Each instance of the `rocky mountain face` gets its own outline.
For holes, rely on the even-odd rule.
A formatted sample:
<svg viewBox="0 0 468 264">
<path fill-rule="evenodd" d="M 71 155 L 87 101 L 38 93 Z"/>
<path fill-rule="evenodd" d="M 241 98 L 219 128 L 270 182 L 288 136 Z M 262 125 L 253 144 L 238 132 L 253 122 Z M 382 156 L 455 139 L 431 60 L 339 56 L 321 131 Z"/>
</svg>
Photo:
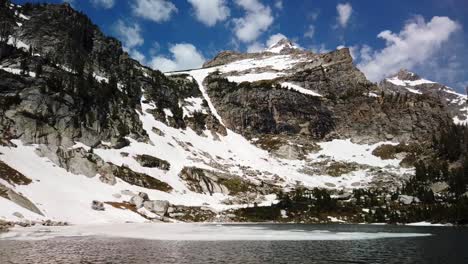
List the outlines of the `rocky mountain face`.
<svg viewBox="0 0 468 264">
<path fill-rule="evenodd" d="M 411 94 L 400 97 L 369 82 L 360 71 L 355 68 L 348 50 L 342 49 L 326 54 L 315 54 L 305 51 L 283 49 L 279 55 L 272 56 L 270 51 L 250 55 L 248 59 L 239 60 L 261 66 L 247 68 L 240 71 L 235 68 L 219 74 L 213 74 L 205 80 L 208 93 L 214 105 L 229 128 L 245 135 L 268 134 L 300 134 L 315 139 L 351 138 L 356 142 L 374 143 L 385 140 L 396 140 L 400 142 L 429 139 L 432 134 L 437 132 L 439 127 L 451 123 L 444 107 L 437 98 L 417 96 Z M 233 54 L 234 59 L 223 56 L 222 62 L 236 60 L 239 64 L 238 55 Z M 217 65 L 217 57 L 207 65 Z M 262 66 L 262 61 L 268 63 Z M 268 65 L 270 59 L 272 64 Z"/>
<path fill-rule="evenodd" d="M 453 89 L 442 84 L 427 80 L 422 78 L 416 74 L 407 70 L 403 69 L 396 74 L 384 80 L 378 84 L 383 90 L 390 91 L 396 94 L 416 94 L 425 95 L 436 99 L 443 103 L 455 123 L 460 124 L 466 124 L 468 120 L 467 119 L 468 113 L 467 96 L 464 94 L 460 94 Z"/>
<path fill-rule="evenodd" d="M 72 223 L 164 221 L 231 221 L 250 220 L 240 208 L 250 205 L 271 206 L 283 199 L 282 193 L 306 189 L 323 188 L 339 199 L 352 199 L 351 194 L 357 191 L 377 190 L 384 194 L 401 188 L 414 173 L 415 154 L 424 153 L 414 146 L 427 146 L 432 138 L 459 118 L 454 97 L 444 101 L 453 91 L 432 83 L 430 87 L 416 76 L 402 73 L 378 86 L 368 81 L 354 65 L 348 49 L 342 49 L 323 54 L 304 51 L 285 38 L 259 53 L 222 52 L 200 69 L 164 74 L 146 67 L 129 57 L 118 40 L 106 36 L 83 14 L 77 12 L 68 5 L 28 4 L 21 6 L 0 0 L 0 210 L 0 219 L 11 221 L 67 221 Z"/>
</svg>

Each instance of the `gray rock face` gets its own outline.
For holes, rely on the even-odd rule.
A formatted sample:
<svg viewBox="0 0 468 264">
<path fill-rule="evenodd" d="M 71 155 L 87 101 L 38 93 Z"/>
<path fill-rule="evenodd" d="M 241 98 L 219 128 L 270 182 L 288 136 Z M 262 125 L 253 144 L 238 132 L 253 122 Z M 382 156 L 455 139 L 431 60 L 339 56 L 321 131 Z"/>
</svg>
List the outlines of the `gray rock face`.
<svg viewBox="0 0 468 264">
<path fill-rule="evenodd" d="M 278 87 L 271 88 L 272 82 L 246 83 L 238 84 L 230 82 L 225 79 L 213 76 L 206 79 L 206 84 L 207 90 L 214 105 L 220 114 L 226 126 L 240 133 L 249 137 L 259 134 L 304 134 L 313 138 L 321 138 L 332 130 L 334 126 L 334 121 L 332 117 L 332 113 L 322 106 L 322 102 L 319 98 Z"/>
<path fill-rule="evenodd" d="M 113 186 L 116 182 L 114 174 L 118 167 L 110 163 L 106 163 L 97 155 L 91 152 L 93 151 L 82 148 L 67 148 L 52 146 L 42 145 L 35 151 L 41 156 L 47 157 L 56 164 L 72 173 L 84 175 L 88 177 L 93 177 L 99 174 L 99 178 L 102 182 Z"/>
<path fill-rule="evenodd" d="M 112 164 L 112 172 L 115 177 L 119 178 L 124 181 L 131 184 L 150 189 L 154 189 L 166 192 L 170 192 L 173 190 L 170 185 L 155 178 L 146 174 L 142 173 L 136 172 L 125 166 L 117 166 Z"/>
<path fill-rule="evenodd" d="M 273 153 L 277 154 L 275 155 L 281 158 L 295 160 L 300 159 L 303 154 L 302 152 L 301 154 L 301 149 L 296 146 L 290 145 L 282 145 Z"/>
<path fill-rule="evenodd" d="M 437 133 L 442 128 L 452 123 L 452 122 L 445 108 L 437 101 L 431 98 L 423 98 L 416 96 L 401 97 L 394 95 L 385 94 L 378 98 L 361 96 L 351 97 L 345 100 L 332 103 L 336 126 L 334 132 L 329 136 L 334 137 L 351 138 L 356 142 L 366 142 L 371 143 L 390 140 L 403 142 L 418 141 L 425 141 L 430 140 L 433 134 Z"/>
<path fill-rule="evenodd" d="M 229 190 L 222 184 L 220 182 L 221 177 L 212 172 L 198 168 L 192 167 L 185 167 L 180 173 L 180 177 L 185 181 L 189 189 L 195 192 L 208 194 L 212 195 L 214 193 L 221 193 L 228 194 Z"/>
<path fill-rule="evenodd" d="M 5 163 L 1 161 L 0 162 L 0 179 L 4 180 L 5 181 L 14 186 L 17 185 L 27 185 L 29 184 L 33 181 L 11 167 Z"/>
<path fill-rule="evenodd" d="M 0 185 L 0 197 L 2 197 L 12 201 L 13 202 L 24 208 L 33 212 L 40 215 L 43 215 L 39 208 L 32 202 L 26 197 L 21 194 L 16 192 L 9 188 L 1 184 Z"/>
</svg>

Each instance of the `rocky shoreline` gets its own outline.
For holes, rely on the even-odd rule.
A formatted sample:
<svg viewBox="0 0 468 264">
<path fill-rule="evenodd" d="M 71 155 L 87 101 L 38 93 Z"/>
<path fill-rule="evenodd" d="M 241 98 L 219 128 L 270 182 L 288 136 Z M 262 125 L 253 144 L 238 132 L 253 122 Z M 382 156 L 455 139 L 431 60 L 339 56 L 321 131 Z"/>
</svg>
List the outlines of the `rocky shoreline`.
<svg viewBox="0 0 468 264">
<path fill-rule="evenodd" d="M 17 221 L 19 222 L 11 221 L 6 221 L 0 220 L 0 233 L 3 232 L 8 232 L 11 228 L 16 227 L 22 227 L 43 226 L 69 226 L 70 224 L 66 222 L 58 221 L 47 220 L 43 221 Z"/>
</svg>

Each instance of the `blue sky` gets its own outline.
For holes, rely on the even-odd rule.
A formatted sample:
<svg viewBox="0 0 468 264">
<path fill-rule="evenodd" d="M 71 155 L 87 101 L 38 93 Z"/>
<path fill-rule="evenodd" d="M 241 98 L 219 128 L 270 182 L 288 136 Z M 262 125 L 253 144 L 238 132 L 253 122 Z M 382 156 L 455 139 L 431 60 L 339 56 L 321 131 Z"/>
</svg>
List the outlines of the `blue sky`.
<svg viewBox="0 0 468 264">
<path fill-rule="evenodd" d="M 210 59 L 221 50 L 258 51 L 284 36 L 289 38 L 304 48 L 317 52 L 331 51 L 340 46 L 345 46 L 351 49 L 356 65 L 373 81 L 377 81 L 401 68 L 408 68 L 429 79 L 444 83 L 460 91 L 468 84 L 468 36 L 466 32 L 468 25 L 468 0 L 359 0 L 353 1 L 309 0 L 131 0 L 68 0 L 72 6 L 88 15 L 106 34 L 114 36 L 121 40 L 131 56 L 154 68 L 169 70 L 198 67 L 206 59 Z M 46 1 L 60 4 L 63 0 Z M 21 4 L 28 1 L 19 1 L 15 3 Z"/>
</svg>

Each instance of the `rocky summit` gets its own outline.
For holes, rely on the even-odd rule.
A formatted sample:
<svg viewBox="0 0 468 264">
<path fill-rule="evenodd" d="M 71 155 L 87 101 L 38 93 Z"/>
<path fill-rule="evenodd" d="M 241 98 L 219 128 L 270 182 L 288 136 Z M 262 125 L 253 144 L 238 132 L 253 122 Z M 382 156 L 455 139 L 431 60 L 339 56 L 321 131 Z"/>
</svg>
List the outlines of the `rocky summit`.
<svg viewBox="0 0 468 264">
<path fill-rule="evenodd" d="M 119 40 L 105 36 L 90 19 L 67 4 L 28 4 L 21 6 L 5 1 L 0 2 L 0 221 L 36 223 L 95 223 L 163 221 L 168 222 L 231 221 L 326 222 L 409 222 L 413 221 L 460 222 L 467 220 L 465 215 L 451 213 L 454 208 L 464 208 L 468 194 L 466 189 L 468 133 L 466 129 L 467 112 L 466 97 L 443 85 L 421 78 L 417 74 L 403 70 L 377 84 L 370 82 L 355 65 L 348 49 L 344 48 L 321 54 L 305 50 L 285 38 L 261 52 L 251 53 L 223 51 L 198 69 L 163 73 L 140 64 L 124 51 Z"/>
</svg>

